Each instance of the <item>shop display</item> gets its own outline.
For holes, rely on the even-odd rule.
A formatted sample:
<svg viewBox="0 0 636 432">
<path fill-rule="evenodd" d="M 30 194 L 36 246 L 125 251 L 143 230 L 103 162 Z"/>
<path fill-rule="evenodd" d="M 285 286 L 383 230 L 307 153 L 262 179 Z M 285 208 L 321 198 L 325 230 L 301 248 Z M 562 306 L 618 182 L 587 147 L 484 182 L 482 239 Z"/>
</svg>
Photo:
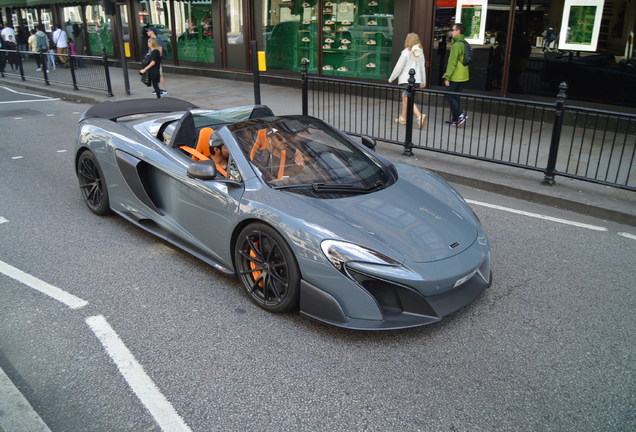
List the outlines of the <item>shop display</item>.
<svg viewBox="0 0 636 432">
<path fill-rule="evenodd" d="M 269 2 L 268 17 L 269 25 L 265 27 L 267 62 L 269 69 L 284 69 L 300 71 L 303 57 L 308 59 L 308 72 L 329 75 L 383 79 L 389 76 L 391 68 L 391 57 L 393 38 L 393 0 L 373 1 L 366 0 L 350 1 L 328 1 L 321 4 L 316 0 L 309 0 L 304 2 Z"/>
</svg>

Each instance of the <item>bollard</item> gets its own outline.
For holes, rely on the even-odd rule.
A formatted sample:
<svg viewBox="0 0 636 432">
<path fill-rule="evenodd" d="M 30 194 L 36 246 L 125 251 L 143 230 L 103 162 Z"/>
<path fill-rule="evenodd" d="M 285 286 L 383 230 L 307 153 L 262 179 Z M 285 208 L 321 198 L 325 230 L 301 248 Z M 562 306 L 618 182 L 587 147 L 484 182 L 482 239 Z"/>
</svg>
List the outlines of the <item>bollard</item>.
<svg viewBox="0 0 636 432">
<path fill-rule="evenodd" d="M 412 148 L 413 116 L 415 75 L 415 70 L 410 68 L 407 90 L 407 107 L 406 130 L 404 148 L 402 155 L 409 156 L 413 156 Z"/>
<path fill-rule="evenodd" d="M 304 57 L 301 62 L 301 69 L 302 91 L 302 115 L 308 115 L 308 66 L 307 61 Z"/>
<path fill-rule="evenodd" d="M 557 96 L 555 114 L 551 139 L 548 161 L 544 177 L 543 184 L 552 185 L 556 183 L 554 179 L 556 163 L 558 152 L 562 126 L 564 109 L 567 98 L 566 92 L 568 87 L 566 82 L 562 82 L 559 86 L 559 92 Z"/>
<path fill-rule="evenodd" d="M 73 87 L 74 90 L 79 90 L 77 85 L 77 81 L 75 71 L 75 64 L 76 60 L 74 56 L 70 55 L 69 58 L 70 70 L 72 79 Z"/>
<path fill-rule="evenodd" d="M 258 64 L 258 58 L 257 41 L 255 40 L 250 41 L 250 45 L 252 64 L 253 77 L 254 93 L 254 101 L 255 105 L 261 104 L 260 83 L 260 74 Z"/>
</svg>

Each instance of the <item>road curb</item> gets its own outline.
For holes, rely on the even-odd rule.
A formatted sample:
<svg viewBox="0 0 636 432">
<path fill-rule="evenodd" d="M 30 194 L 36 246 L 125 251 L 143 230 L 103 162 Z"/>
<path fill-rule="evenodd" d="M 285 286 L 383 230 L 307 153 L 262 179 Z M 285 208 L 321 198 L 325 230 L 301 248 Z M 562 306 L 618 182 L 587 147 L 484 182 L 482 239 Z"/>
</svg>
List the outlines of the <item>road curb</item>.
<svg viewBox="0 0 636 432">
<path fill-rule="evenodd" d="M 52 432 L 28 402 L 1 368 L 0 369 L 0 401 L 0 432 Z"/>
</svg>

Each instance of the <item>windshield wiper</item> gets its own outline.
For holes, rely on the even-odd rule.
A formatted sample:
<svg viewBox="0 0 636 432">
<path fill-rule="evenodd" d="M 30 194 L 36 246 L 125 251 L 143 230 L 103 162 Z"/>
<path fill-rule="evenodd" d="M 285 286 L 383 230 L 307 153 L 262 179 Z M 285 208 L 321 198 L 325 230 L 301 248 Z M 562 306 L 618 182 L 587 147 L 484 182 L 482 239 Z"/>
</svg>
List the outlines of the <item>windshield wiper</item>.
<svg viewBox="0 0 636 432">
<path fill-rule="evenodd" d="M 384 184 L 380 180 L 374 184 L 366 187 L 362 187 L 347 183 L 310 183 L 274 186 L 274 189 L 280 190 L 280 189 L 303 188 L 311 188 L 316 192 L 323 192 L 327 193 L 331 192 L 356 193 L 367 193 L 382 189 L 384 188 Z"/>
</svg>

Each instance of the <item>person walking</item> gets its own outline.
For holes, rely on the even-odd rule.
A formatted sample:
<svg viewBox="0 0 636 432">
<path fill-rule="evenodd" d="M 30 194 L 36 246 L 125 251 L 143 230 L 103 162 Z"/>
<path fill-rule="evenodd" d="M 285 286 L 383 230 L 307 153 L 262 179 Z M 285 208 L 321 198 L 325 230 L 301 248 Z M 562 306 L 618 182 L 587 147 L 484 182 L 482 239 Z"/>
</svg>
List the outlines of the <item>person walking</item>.
<svg viewBox="0 0 636 432">
<path fill-rule="evenodd" d="M 69 57 L 67 56 L 68 52 L 68 37 L 66 33 L 62 28 L 58 28 L 54 26 L 54 30 L 52 36 L 53 43 L 56 49 L 57 54 L 61 54 L 58 58 L 63 67 L 68 67 L 68 63 Z"/>
<path fill-rule="evenodd" d="M 389 84 L 398 78 L 398 84 L 404 87 L 408 86 L 409 73 L 410 69 L 415 69 L 415 85 L 421 88 L 427 87 L 426 86 L 425 58 L 419 37 L 416 33 L 408 33 L 404 44 L 405 48 L 402 52 L 388 80 Z M 395 121 L 400 124 L 406 124 L 408 96 L 406 90 L 402 92 L 402 104 L 401 115 Z M 415 103 L 413 107 L 413 112 L 417 118 L 417 124 L 419 128 L 424 127 L 426 120 L 426 114 L 422 114 Z"/>
<path fill-rule="evenodd" d="M 6 41 L 9 39 L 9 36 L 13 36 L 12 37 L 15 42 L 16 33 L 12 26 L 12 23 L 8 22 L 6 26 L 0 24 L 0 33 L 2 38 Z"/>
<path fill-rule="evenodd" d="M 160 77 L 161 55 L 158 42 L 156 38 L 148 38 L 149 56 L 149 61 L 148 65 L 139 71 L 140 74 L 148 73 L 150 81 L 152 85 L 155 90 L 156 97 L 160 100 L 162 92 L 159 87 Z"/>
<path fill-rule="evenodd" d="M 81 57 L 77 57 L 77 65 L 80 69 L 85 67 L 84 59 L 81 56 L 85 55 L 86 51 L 86 42 L 83 30 L 79 23 L 75 23 L 73 26 L 73 31 L 72 33 L 74 37 L 76 54 Z"/>
<path fill-rule="evenodd" d="M 11 67 L 12 71 L 15 71 L 18 67 L 18 62 L 16 50 L 17 50 L 17 45 L 14 40 L 13 35 L 9 34 L 4 42 L 4 49 L 9 50 L 6 56 L 7 61 Z"/>
<path fill-rule="evenodd" d="M 48 56 L 49 48 L 49 40 L 47 35 L 44 31 L 44 25 L 39 23 L 37 27 L 36 38 L 36 44 L 37 52 L 40 53 L 39 58 L 39 66 L 38 71 L 40 71 L 40 68 L 47 68 L 47 74 L 49 71 L 47 65 Z"/>
<path fill-rule="evenodd" d="M 162 39 L 158 37 L 157 33 L 157 29 L 153 27 L 149 27 L 145 30 L 149 39 L 154 39 L 157 41 L 162 60 L 167 57 L 167 47 Z M 161 66 L 159 71 L 160 77 L 160 81 L 161 95 L 167 94 L 165 80 Z"/>
<path fill-rule="evenodd" d="M 36 31 L 37 30 L 33 29 L 30 31 L 30 35 L 28 39 L 28 50 L 31 52 L 38 52 L 37 45 L 37 40 Z M 37 66 L 37 71 L 41 71 L 41 62 L 40 55 L 34 55 L 35 58 Z"/>
<path fill-rule="evenodd" d="M 464 46 L 465 34 L 465 26 L 460 23 L 455 23 L 451 29 L 452 43 L 449 58 L 445 74 L 442 77 L 448 92 L 461 93 L 465 84 L 469 79 L 469 67 L 463 64 L 465 45 Z M 447 94 L 444 96 L 451 108 L 451 119 L 445 122 L 450 125 L 459 126 L 463 125 L 468 117 L 461 108 L 459 96 Z"/>
</svg>

